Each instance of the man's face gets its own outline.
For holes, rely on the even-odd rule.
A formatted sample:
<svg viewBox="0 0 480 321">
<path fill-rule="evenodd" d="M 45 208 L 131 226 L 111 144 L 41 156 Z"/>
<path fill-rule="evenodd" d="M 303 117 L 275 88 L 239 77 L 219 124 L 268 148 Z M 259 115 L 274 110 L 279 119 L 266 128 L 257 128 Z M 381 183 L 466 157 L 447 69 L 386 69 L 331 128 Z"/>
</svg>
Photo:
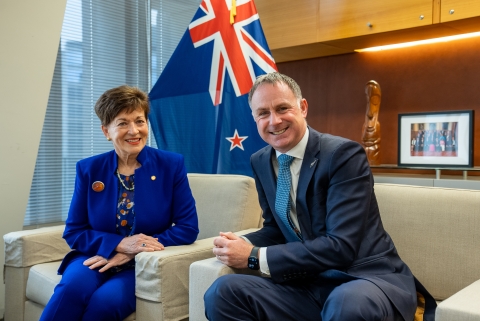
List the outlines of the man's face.
<svg viewBox="0 0 480 321">
<path fill-rule="evenodd" d="M 252 113 L 257 125 L 258 131 L 263 140 L 273 147 L 276 150 L 282 153 L 287 152 L 297 145 L 303 137 L 305 133 L 307 124 L 305 119 L 307 115 L 308 107 L 307 101 L 304 98 L 299 101 L 291 90 L 286 84 L 282 83 L 270 84 L 266 83 L 259 86 L 254 93 L 251 100 Z"/>
</svg>

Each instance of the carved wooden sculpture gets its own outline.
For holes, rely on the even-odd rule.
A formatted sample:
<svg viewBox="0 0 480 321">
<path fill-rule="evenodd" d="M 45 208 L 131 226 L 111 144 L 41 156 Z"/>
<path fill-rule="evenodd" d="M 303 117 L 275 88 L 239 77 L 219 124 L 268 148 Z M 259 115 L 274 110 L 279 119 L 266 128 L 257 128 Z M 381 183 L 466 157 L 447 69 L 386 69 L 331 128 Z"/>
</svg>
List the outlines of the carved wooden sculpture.
<svg viewBox="0 0 480 321">
<path fill-rule="evenodd" d="M 379 85 L 376 81 L 372 80 L 367 82 L 365 90 L 367 101 L 365 120 L 362 131 L 363 132 L 362 141 L 370 165 L 379 165 L 380 147 L 381 134 L 380 129 L 380 123 L 378 120 L 378 116 L 380 108 L 381 98 L 381 90 Z"/>
</svg>

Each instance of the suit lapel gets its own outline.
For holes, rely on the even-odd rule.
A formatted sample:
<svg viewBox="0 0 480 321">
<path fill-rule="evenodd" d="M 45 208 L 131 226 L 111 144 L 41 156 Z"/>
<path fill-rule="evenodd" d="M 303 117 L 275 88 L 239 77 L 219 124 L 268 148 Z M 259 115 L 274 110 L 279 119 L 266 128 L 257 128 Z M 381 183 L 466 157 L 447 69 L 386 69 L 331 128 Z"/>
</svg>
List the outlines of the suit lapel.
<svg viewBox="0 0 480 321">
<path fill-rule="evenodd" d="M 317 132 L 313 130 L 309 126 L 309 137 L 305 153 L 300 172 L 300 175 L 297 188 L 297 195 L 296 204 L 298 219 L 305 240 L 313 237 L 310 214 L 308 210 L 307 202 L 306 201 L 307 189 L 320 160 L 319 158 L 320 150 L 319 137 Z"/>
<path fill-rule="evenodd" d="M 274 169 L 271 161 L 272 157 L 272 153 L 275 153 L 275 151 L 272 147 L 268 146 L 259 156 L 259 160 L 261 165 L 260 168 L 266 169 L 257 173 L 261 182 L 267 182 L 263 184 L 264 191 L 269 205 L 273 213 L 275 208 L 276 188 L 276 177 Z"/>
</svg>

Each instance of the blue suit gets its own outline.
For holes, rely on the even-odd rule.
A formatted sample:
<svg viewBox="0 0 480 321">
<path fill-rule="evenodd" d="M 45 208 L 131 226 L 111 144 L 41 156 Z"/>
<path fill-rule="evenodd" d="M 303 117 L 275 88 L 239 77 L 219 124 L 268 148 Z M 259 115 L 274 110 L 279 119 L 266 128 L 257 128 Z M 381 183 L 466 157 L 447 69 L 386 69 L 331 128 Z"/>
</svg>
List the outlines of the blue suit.
<svg viewBox="0 0 480 321">
<path fill-rule="evenodd" d="M 205 297 L 208 316 L 210 300 L 215 296 L 217 308 L 223 301 L 213 294 L 231 286 L 254 289 L 247 295 L 254 317 L 241 316 L 236 312 L 238 320 L 260 319 L 265 320 L 276 314 L 283 320 L 295 319 L 299 320 L 318 319 L 320 315 L 329 320 L 342 320 L 342 310 L 360 308 L 366 311 L 383 307 L 389 308 L 392 320 L 401 318 L 409 321 L 413 320 L 417 301 L 416 291 L 421 292 L 427 300 L 427 312 L 424 320 L 434 320 L 435 301 L 414 277 L 408 267 L 400 258 L 390 237 L 383 227 L 373 187 L 373 177 L 363 149 L 358 143 L 342 138 L 321 133 L 309 128 L 309 137 L 300 173 L 295 203 L 300 227 L 304 242 L 287 242 L 285 226 L 275 211 L 276 177 L 271 161 L 276 152 L 269 145 L 251 156 L 251 161 L 264 220 L 263 229 L 245 236 L 256 246 L 267 247 L 267 258 L 272 280 L 262 280 L 257 287 L 268 293 L 268 297 L 262 298 L 262 292 L 256 290 L 254 284 L 258 281 L 249 276 L 243 285 L 238 279 L 242 276 L 234 275 L 232 281 L 219 279 L 208 291 Z M 361 304 L 359 300 L 366 297 L 376 304 Z M 336 300 L 331 293 L 339 294 L 343 297 Z M 265 301 L 255 303 L 255 298 Z M 396 309 L 391 309 L 391 302 Z M 221 319 L 227 319 L 224 314 Z"/>
<path fill-rule="evenodd" d="M 91 271 L 82 264 L 85 259 L 97 255 L 109 258 L 115 255 L 115 248 L 122 241 L 123 236 L 116 234 L 116 219 L 119 183 L 115 173 L 117 166 L 117 155 L 114 150 L 106 153 L 82 160 L 77 163 L 75 187 L 63 237 L 73 250 L 64 259 L 58 271 L 63 276 L 43 314 L 41 320 L 77 320 L 92 318 L 96 320 L 122 320 L 135 310 L 135 297 L 134 290 L 135 274 L 133 269 L 125 270 L 118 273 Z M 166 247 L 194 243 L 198 234 L 198 222 L 195 203 L 189 186 L 182 155 L 155 149 L 145 146 L 136 159 L 142 166 L 135 170 L 135 221 L 134 234 L 141 233 L 155 237 Z M 116 297 L 112 303 L 106 302 L 102 295 L 94 295 L 99 289 L 114 297 L 121 292 L 121 296 L 125 295 L 124 301 Z M 97 310 L 103 306 L 118 310 L 109 315 L 107 310 L 103 318 Z M 92 184 L 98 181 L 104 183 L 104 189 L 99 192 L 93 190 Z M 81 288 L 71 294 L 69 288 Z M 115 285 L 108 285 L 110 278 Z M 79 303 L 75 311 L 74 302 Z M 109 287 L 107 291 L 101 287 Z M 91 307 L 95 304 L 101 307 Z M 85 316 L 91 311 L 91 316 Z M 80 278 L 89 278 L 79 281 Z"/>
</svg>

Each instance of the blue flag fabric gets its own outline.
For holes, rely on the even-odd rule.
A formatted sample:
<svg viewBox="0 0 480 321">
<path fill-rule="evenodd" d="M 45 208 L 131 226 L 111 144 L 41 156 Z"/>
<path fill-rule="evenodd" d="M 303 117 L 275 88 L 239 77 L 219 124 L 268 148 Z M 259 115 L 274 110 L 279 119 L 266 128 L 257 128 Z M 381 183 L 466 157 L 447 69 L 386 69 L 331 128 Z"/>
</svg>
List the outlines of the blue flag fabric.
<svg viewBox="0 0 480 321">
<path fill-rule="evenodd" d="M 150 120 L 158 148 L 184 154 L 187 172 L 202 173 L 215 173 L 252 175 L 249 159 L 250 155 L 266 145 L 259 135 L 248 102 L 248 92 L 257 76 L 277 70 L 264 36 L 253 0 L 221 0 L 203 0 L 175 51 L 150 93 L 151 109 Z"/>
</svg>

